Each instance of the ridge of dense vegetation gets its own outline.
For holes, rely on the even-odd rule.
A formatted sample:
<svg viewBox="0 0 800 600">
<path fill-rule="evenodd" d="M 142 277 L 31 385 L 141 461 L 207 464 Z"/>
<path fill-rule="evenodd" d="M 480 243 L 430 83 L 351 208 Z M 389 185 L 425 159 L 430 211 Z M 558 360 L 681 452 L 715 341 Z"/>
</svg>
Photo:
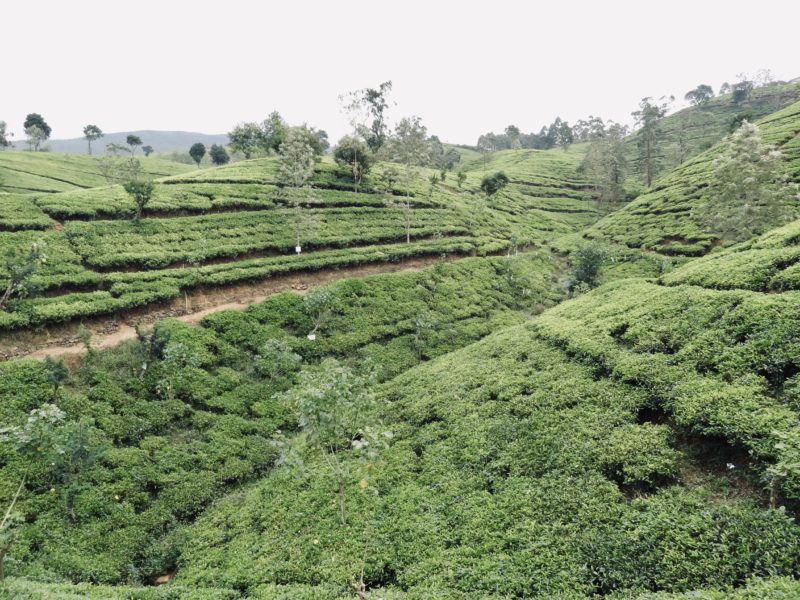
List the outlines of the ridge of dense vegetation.
<svg viewBox="0 0 800 600">
<path fill-rule="evenodd" d="M 303 298 L 285 293 L 243 313 L 227 312 L 208 317 L 200 330 L 165 320 L 151 337 L 114 350 L 91 354 L 58 391 L 58 404 L 74 419 L 93 419 L 94 437 L 110 446 L 67 495 L 50 495 L 47 470 L 33 472 L 28 496 L 21 501 L 30 524 L 19 539 L 11 567 L 16 575 L 111 583 L 144 581 L 178 566 L 176 583 L 157 590 L 118 590 L 149 597 L 339 599 L 359 576 L 374 597 L 403 599 L 548 597 L 583 598 L 598 593 L 614 598 L 754 598 L 796 591 L 796 582 L 781 578 L 745 585 L 747 578 L 799 575 L 798 528 L 789 516 L 800 498 L 799 474 L 788 468 L 798 441 L 797 363 L 790 337 L 800 329 L 797 295 L 661 286 L 636 279 L 607 284 L 528 321 L 518 309 L 538 310 L 557 301 L 561 292 L 546 252 L 513 257 L 443 263 L 419 273 L 343 281 L 327 288 L 333 300 L 314 341 L 305 337 L 320 317 Z M 297 427 L 283 391 L 297 385 L 292 370 L 275 379 L 265 349 L 272 339 L 285 343 L 315 372 L 332 356 L 364 374 L 377 365 L 378 418 L 394 433 L 392 443 L 376 460 L 365 486 L 353 479 L 348 523 L 341 526 L 329 480 L 310 462 L 304 478 L 272 465 L 278 453 L 266 440 Z M 29 360 L 3 364 L 4 421 L 15 422 L 54 394 L 46 366 Z M 33 598 L 49 592 L 68 599 L 71 588 L 12 579 L 10 587 Z M 4 454 L 3 495 L 10 494 L 24 461 Z M 101 597 L 106 589 L 82 586 L 74 592 Z M 62 516 L 68 498 L 74 516 Z M 727 593 L 695 590 L 741 588 Z M 341 461 L 357 460 L 342 449 Z"/>
<path fill-rule="evenodd" d="M 697 212 L 706 200 L 707 187 L 711 181 L 713 160 L 720 154 L 725 146 L 721 143 L 684 163 L 656 181 L 652 188 L 621 209 L 603 218 L 586 231 L 589 237 L 601 237 L 632 247 L 641 247 L 667 254 L 698 256 L 707 252 L 719 241 L 719 236 L 705 229 Z M 763 140 L 781 150 L 790 178 L 795 182 L 800 181 L 800 102 L 796 102 L 758 121 Z"/>
</svg>

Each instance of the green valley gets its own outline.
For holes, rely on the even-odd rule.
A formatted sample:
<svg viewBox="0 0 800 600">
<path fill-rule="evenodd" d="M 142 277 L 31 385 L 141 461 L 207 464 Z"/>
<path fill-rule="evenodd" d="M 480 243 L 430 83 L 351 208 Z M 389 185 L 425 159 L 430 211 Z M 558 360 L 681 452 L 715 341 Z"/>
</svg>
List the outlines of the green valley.
<svg viewBox="0 0 800 600">
<path fill-rule="evenodd" d="M 37 12 L 9 5 L 0 136 L 0 600 L 791 600 L 800 597 L 800 80 L 790 70 L 797 16 L 789 6 L 649 7 L 646 12 L 589 3 L 474 6 L 452 2 L 374 6 L 313 2 L 300 5 L 144 4 L 113 18 L 99 7 L 44 2 Z M 777 70 L 732 74 L 767 59 Z M 397 80 L 371 80 L 387 71 Z"/>
</svg>

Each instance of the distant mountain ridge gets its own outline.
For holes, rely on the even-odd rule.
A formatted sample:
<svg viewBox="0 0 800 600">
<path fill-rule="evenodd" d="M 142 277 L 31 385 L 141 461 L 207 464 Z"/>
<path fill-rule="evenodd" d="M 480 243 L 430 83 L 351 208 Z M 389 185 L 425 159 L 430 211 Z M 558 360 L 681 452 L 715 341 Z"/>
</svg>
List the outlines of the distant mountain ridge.
<svg viewBox="0 0 800 600">
<path fill-rule="evenodd" d="M 137 135 L 142 139 L 143 145 L 151 145 L 156 153 L 179 151 L 188 151 L 192 144 L 200 142 L 208 146 L 212 144 L 228 144 L 228 138 L 227 134 L 209 134 L 193 132 L 178 131 L 140 130 L 121 132 L 107 133 L 100 139 L 92 143 L 92 151 L 95 155 L 104 153 L 106 145 L 111 143 L 125 144 L 128 135 Z M 88 154 L 88 146 L 85 138 L 78 138 L 50 140 L 48 144 L 53 152 L 84 154 Z"/>
</svg>

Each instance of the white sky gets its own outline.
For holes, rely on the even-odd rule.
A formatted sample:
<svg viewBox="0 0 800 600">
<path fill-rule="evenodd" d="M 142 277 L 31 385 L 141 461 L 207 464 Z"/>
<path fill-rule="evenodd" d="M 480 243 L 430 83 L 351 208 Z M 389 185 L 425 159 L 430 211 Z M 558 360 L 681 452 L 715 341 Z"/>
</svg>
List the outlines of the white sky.
<svg viewBox="0 0 800 600">
<path fill-rule="evenodd" d="M 800 76 L 800 50 L 797 31 L 800 15 L 798 0 L 667 0 L 663 1 L 535 0 L 397 0 L 393 1 L 317 0 L 271 2 L 251 0 L 137 0 L 133 2 L 74 0 L 12 0 L 3 4 L 0 116 L 21 139 L 25 114 L 40 111 L 53 129 L 53 138 L 79 137 L 86 123 L 95 123 L 107 132 L 142 129 L 186 130 L 213 133 L 227 132 L 236 122 L 261 119 L 276 109 L 293 125 L 304 121 L 327 130 L 334 141 L 348 129 L 338 103 L 338 94 L 391 79 L 394 85 L 392 117 L 419 114 L 431 132 L 446 141 L 473 144 L 481 133 L 514 123 L 525 132 L 538 129 L 558 115 L 570 121 L 592 114 L 627 122 L 640 97 L 674 94 L 677 98 L 701 82 L 717 87 L 740 72 L 768 68 L 781 80 Z"/>
</svg>

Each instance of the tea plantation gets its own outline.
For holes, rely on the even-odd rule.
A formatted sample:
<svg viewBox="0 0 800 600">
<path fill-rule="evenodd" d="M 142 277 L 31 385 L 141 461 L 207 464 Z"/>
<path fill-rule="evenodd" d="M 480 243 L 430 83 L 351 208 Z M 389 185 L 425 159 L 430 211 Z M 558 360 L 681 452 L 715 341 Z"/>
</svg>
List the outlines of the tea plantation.
<svg viewBox="0 0 800 600">
<path fill-rule="evenodd" d="M 44 193 L 52 193 L 91 188 L 105 185 L 106 181 L 98 168 L 97 159 L 90 156 L 31 152 L 0 152 L 0 192 L 17 193 L 36 195 Z M 161 177 L 178 174 L 190 170 L 191 166 L 152 157 L 139 157 L 143 172 L 152 177 Z"/>
<path fill-rule="evenodd" d="M 730 132 L 734 119 L 746 118 L 751 121 L 757 120 L 799 100 L 800 96 L 800 83 L 774 83 L 753 89 L 747 98 L 738 102 L 734 100 L 731 94 L 721 94 L 705 101 L 668 115 L 660 123 L 661 134 L 656 145 L 655 153 L 658 162 L 666 172 L 675 166 L 680 158 L 686 160 L 710 148 Z M 639 167 L 640 154 L 637 148 L 641 138 L 641 132 L 636 132 L 626 139 L 627 155 L 634 167 Z"/>
<path fill-rule="evenodd" d="M 732 245 L 705 229 L 698 216 L 722 143 L 701 152 L 661 178 L 638 198 L 620 208 L 599 203 L 581 168 L 587 143 L 545 150 L 516 149 L 484 154 L 461 148 L 459 172 L 419 167 L 413 180 L 386 173 L 400 164 L 376 163 L 359 184 L 329 156 L 316 159 L 310 185 L 299 190 L 283 186 L 276 156 L 243 160 L 210 169 L 157 170 L 162 161 L 150 161 L 154 195 L 137 222 L 135 205 L 123 188 L 73 176 L 83 159 L 19 153 L 7 161 L 29 159 L 59 183 L 51 188 L 13 175 L 0 195 L 0 253 L 43 247 L 46 256 L 24 282 L 32 289 L 0 311 L 0 336 L 33 340 L 51 325 L 143 312 L 193 291 L 206 292 L 292 274 L 331 271 L 330 284 L 273 294 L 245 309 L 200 313 L 194 322 L 162 318 L 120 345 L 101 350 L 82 332 L 84 348 L 66 361 L 21 359 L 0 362 L 0 505 L 5 515 L 0 524 L 0 598 L 189 600 L 504 600 L 534 598 L 565 600 L 789 600 L 800 594 L 800 219 Z M 800 182 L 800 101 L 768 115 L 771 104 L 796 100 L 797 84 L 758 88 L 751 101 L 765 140 L 780 147 L 791 179 Z M 732 107 L 715 99 L 665 122 L 671 136 L 704 111 L 711 119 L 694 139 L 693 153 L 720 135 Z M 352 267 L 420 259 L 408 271 L 352 277 Z"/>
<path fill-rule="evenodd" d="M 640 196 L 620 210 L 605 217 L 588 230 L 588 236 L 603 237 L 630 247 L 643 247 L 667 254 L 698 256 L 707 253 L 719 238 L 703 229 L 696 211 L 705 199 L 706 189 L 711 179 L 713 159 L 720 153 L 723 144 L 718 144 L 712 148 L 687 161 L 655 182 L 653 188 Z M 783 153 L 787 170 L 794 181 L 800 181 L 800 101 L 757 121 L 764 141 L 779 148 Z"/>
<path fill-rule="evenodd" d="M 483 165 L 471 163 L 462 189 L 453 181 L 428 183 L 432 171 L 424 170 L 409 187 L 396 182 L 390 187 L 374 173 L 366 177 L 356 194 L 351 178 L 327 157 L 317 164 L 312 185 L 298 200 L 278 184 L 278 159 L 270 158 L 253 160 L 161 179 L 155 185 L 155 194 L 140 223 L 131 223 L 135 204 L 119 185 L 36 196 L 6 195 L 0 211 L 0 251 L 30 247 L 34 243 L 43 242 L 48 262 L 35 273 L 34 282 L 45 295 L 19 300 L 11 311 L 0 311 L 0 330 L 36 326 L 114 313 L 179 297 L 185 290 L 265 279 L 278 274 L 445 255 L 495 254 L 534 244 L 544 244 L 564 234 L 573 233 L 600 216 L 575 169 L 583 153 L 578 147 L 568 153 L 532 151 L 499 153 L 492 159 L 491 169 L 506 169 L 513 180 L 510 186 L 488 199 L 478 191 Z M 303 253 L 294 253 L 299 240 Z"/>
</svg>

